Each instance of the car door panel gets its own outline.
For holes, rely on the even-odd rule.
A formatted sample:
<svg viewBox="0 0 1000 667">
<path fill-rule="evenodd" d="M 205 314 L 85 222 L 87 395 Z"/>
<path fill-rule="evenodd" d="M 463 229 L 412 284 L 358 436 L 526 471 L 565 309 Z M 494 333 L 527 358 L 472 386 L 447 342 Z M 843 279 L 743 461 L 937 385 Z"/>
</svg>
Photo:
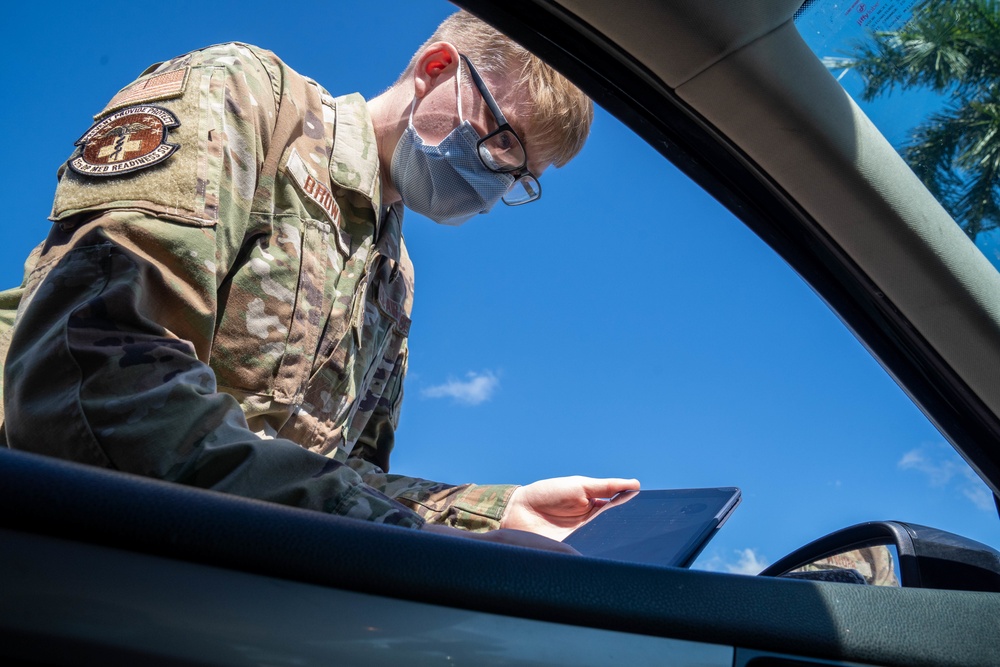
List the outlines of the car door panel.
<svg viewBox="0 0 1000 667">
<path fill-rule="evenodd" d="M 319 627 L 331 637 L 354 635 L 359 628 L 406 625 L 398 619 L 410 615 L 415 632 L 435 614 L 448 621 L 485 614 L 653 638 L 666 638 L 716 647 L 656 644 L 662 650 L 713 664 L 734 647 L 824 659 L 882 665 L 991 665 L 995 660 L 994 645 L 980 638 L 995 637 L 1000 600 L 997 594 L 874 587 L 773 579 L 636 565 L 453 538 L 343 518 L 205 491 L 9 450 L 0 450 L 0 504 L 9 509 L 0 516 L 0 573 L 4 595 L 0 597 L 0 656 L 24 658 L 42 645 L 105 645 L 106 639 L 141 632 L 176 637 L 163 647 L 179 644 L 193 631 L 190 622 L 207 626 L 196 640 L 229 648 L 238 637 L 256 637 L 271 625 L 291 656 L 304 639 L 293 633 L 281 638 L 286 617 L 305 612 L 304 626 Z M 361 626 L 353 617 L 360 598 L 343 598 L 345 591 L 382 598 Z M 560 627 L 542 653 L 555 651 L 557 637 L 585 646 L 594 640 Z M 536 664 L 519 649 L 496 649 L 514 664 Z M 448 641 L 421 636 L 414 641 L 437 643 L 426 654 L 448 653 Z M 510 641 L 547 636 L 545 631 L 514 629 Z M 479 619 L 472 627 L 486 627 L 497 621 Z M 117 647 L 137 651 L 146 641 Z M 441 607 L 432 613 L 408 603 Z M 197 649 L 212 657 L 223 648 Z M 208 603 L 211 614 L 197 611 Z"/>
</svg>

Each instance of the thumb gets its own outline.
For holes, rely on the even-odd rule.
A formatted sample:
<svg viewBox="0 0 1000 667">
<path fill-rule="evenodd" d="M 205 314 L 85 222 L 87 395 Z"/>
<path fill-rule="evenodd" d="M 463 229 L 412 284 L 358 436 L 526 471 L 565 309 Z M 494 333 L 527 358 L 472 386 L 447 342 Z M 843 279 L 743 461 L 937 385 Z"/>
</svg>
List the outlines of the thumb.
<svg viewBox="0 0 1000 667">
<path fill-rule="evenodd" d="M 639 490 L 640 486 L 640 482 L 636 479 L 612 478 L 594 479 L 596 478 L 583 478 L 581 485 L 585 494 L 589 498 L 609 498 L 622 491 Z"/>
</svg>

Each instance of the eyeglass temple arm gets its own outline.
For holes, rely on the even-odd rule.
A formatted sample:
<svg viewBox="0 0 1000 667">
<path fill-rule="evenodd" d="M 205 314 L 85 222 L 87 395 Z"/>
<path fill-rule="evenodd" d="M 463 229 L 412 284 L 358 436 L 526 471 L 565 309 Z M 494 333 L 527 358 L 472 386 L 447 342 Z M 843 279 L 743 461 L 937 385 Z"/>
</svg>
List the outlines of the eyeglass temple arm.
<svg viewBox="0 0 1000 667">
<path fill-rule="evenodd" d="M 459 54 L 468 66 L 470 74 L 475 84 L 481 93 L 483 98 L 498 122 L 498 125 L 510 125 L 489 91 L 483 79 L 471 62 L 471 61 L 465 54 Z"/>
</svg>

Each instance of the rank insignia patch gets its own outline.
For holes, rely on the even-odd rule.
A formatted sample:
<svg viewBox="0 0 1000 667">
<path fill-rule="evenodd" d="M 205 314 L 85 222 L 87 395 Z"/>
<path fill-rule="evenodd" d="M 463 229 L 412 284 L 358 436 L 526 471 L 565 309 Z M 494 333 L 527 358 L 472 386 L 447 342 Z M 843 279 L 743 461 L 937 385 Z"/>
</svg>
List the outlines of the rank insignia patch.
<svg viewBox="0 0 1000 667">
<path fill-rule="evenodd" d="M 81 154 L 69 162 L 69 166 L 78 173 L 90 176 L 116 176 L 153 166 L 165 160 L 178 149 L 179 145 L 166 142 L 169 129 L 181 125 L 174 114 L 165 108 L 149 105 L 138 105 L 119 110 L 96 123 L 74 144 L 81 147 Z"/>
</svg>

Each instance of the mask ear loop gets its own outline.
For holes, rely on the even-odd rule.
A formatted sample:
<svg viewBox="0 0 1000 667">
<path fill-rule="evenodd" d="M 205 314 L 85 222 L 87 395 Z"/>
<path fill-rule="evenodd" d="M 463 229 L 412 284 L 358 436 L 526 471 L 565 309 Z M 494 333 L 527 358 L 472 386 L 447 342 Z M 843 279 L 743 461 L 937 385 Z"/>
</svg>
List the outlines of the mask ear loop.
<svg viewBox="0 0 1000 667">
<path fill-rule="evenodd" d="M 463 124 L 464 120 L 462 113 L 461 86 L 462 58 L 459 58 L 458 66 L 456 69 L 456 91 L 458 110 L 459 124 Z"/>
<path fill-rule="evenodd" d="M 417 98 L 416 94 L 414 96 L 411 105 L 408 122 L 409 126 L 415 130 L 413 123 L 413 119 Z"/>
</svg>

